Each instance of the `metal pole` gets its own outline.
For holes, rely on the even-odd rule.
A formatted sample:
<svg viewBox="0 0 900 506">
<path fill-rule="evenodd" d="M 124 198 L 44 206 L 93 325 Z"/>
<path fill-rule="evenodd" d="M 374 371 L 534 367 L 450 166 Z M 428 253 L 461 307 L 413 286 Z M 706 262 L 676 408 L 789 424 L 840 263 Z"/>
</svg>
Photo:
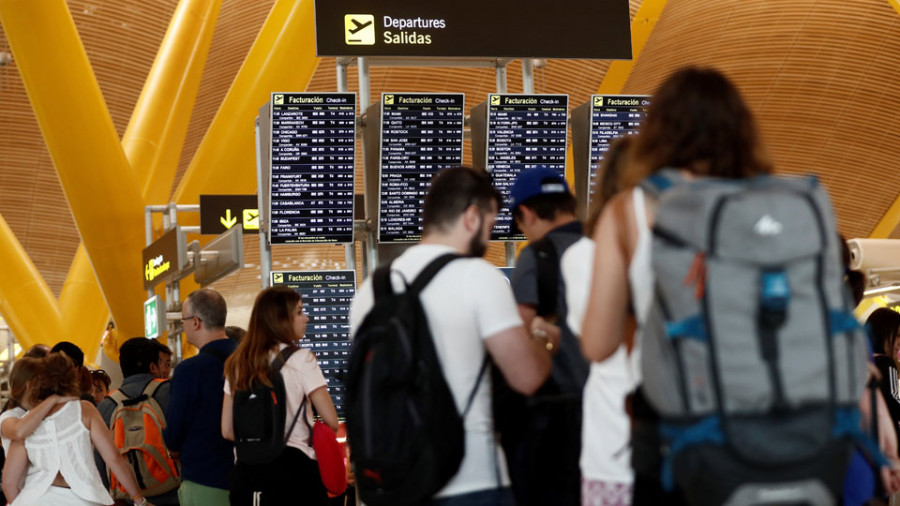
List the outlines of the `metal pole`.
<svg viewBox="0 0 900 506">
<path fill-rule="evenodd" d="M 357 61 L 358 65 L 360 110 L 364 114 L 370 105 L 370 85 L 369 62 L 368 57 L 359 57 Z M 368 231 L 367 246 L 367 254 L 368 258 L 367 265 L 371 268 L 377 267 L 377 245 L 374 239 L 373 227 L 367 227 Z M 365 165 L 366 150 L 363 148 L 363 165 Z M 375 195 L 370 195 L 366 194 L 365 199 L 378 197 Z M 376 153 L 371 156 L 381 156 Z M 365 147 L 365 139 L 363 143 Z M 370 217 L 365 218 L 370 219 Z"/>
<path fill-rule="evenodd" d="M 522 60 L 523 88 L 523 92 L 526 94 L 534 94 L 534 60 L 530 58 L 526 58 Z"/>
<path fill-rule="evenodd" d="M 152 217 L 152 212 L 149 206 L 145 206 L 145 243 L 147 247 L 153 242 Z M 150 298 L 153 296 L 154 292 L 151 288 L 147 292 L 147 297 Z"/>
<path fill-rule="evenodd" d="M 496 77 L 497 93 L 506 93 L 508 88 L 507 85 L 507 70 L 506 63 L 498 60 L 496 71 Z"/>
<path fill-rule="evenodd" d="M 367 57 L 358 57 L 358 73 L 360 102 L 360 112 L 364 113 L 370 104 L 370 82 L 369 61 Z"/>
<path fill-rule="evenodd" d="M 343 93 L 348 93 L 348 71 L 347 64 L 340 60 L 336 62 L 336 70 L 337 88 L 338 92 Z"/>
<path fill-rule="evenodd" d="M 507 83 L 507 62 L 498 60 L 496 71 L 496 75 L 497 93 L 507 93 L 508 88 Z M 505 252 L 505 259 L 507 267 L 511 267 L 515 266 L 515 244 L 511 242 L 504 242 Z"/>
<path fill-rule="evenodd" d="M 356 254 L 355 235 L 355 225 L 351 224 L 351 242 L 344 245 L 345 253 L 345 264 L 346 270 L 356 270 L 355 259 Z M 348 71 L 346 62 L 339 60 L 336 63 L 336 68 L 337 90 L 341 93 L 347 93 L 349 88 L 348 83 Z"/>
<path fill-rule="evenodd" d="M 258 207 L 260 211 L 259 219 L 260 225 L 258 232 L 260 247 L 260 254 L 261 288 L 265 289 L 269 287 L 272 258 L 271 248 L 267 236 L 267 231 L 270 226 L 269 217 L 262 214 L 263 208 L 263 192 L 268 190 L 264 185 L 269 181 L 263 181 L 263 175 L 260 130 L 260 119 L 258 116 L 255 121 L 255 136 L 256 154 Z"/>
</svg>

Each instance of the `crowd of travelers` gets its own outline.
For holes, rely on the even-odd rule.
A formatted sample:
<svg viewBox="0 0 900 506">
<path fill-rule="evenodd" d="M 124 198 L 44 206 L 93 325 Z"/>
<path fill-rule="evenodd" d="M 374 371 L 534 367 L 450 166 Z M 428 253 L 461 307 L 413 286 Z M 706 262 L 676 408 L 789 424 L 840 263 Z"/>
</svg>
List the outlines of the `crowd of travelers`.
<svg viewBox="0 0 900 506">
<path fill-rule="evenodd" d="M 884 307 L 873 311 L 862 328 L 851 313 L 862 297 L 863 275 L 847 270 L 847 252 L 823 189 L 813 180 L 776 178 L 751 112 L 735 85 L 717 70 L 689 67 L 669 75 L 654 95 L 639 134 L 615 140 L 606 152 L 584 223 L 566 179 L 550 168 L 526 169 L 518 176 L 505 203 L 485 172 L 463 167 L 443 169 L 433 179 L 422 209 L 423 239 L 366 278 L 353 298 L 349 318 L 353 343 L 346 380 L 349 475 L 359 499 L 370 505 L 500 506 L 517 505 L 587 506 L 749 504 L 878 505 L 900 490 L 898 459 L 900 313 Z M 10 373 L 10 401 L 0 416 L 3 451 L 2 490 L 12 505 L 167 504 L 198 505 L 323 505 L 354 500 L 327 487 L 318 430 L 339 431 L 338 415 L 314 352 L 299 346 L 309 320 L 301 297 L 293 288 L 274 286 L 257 294 L 247 329 L 226 326 L 226 300 L 211 288 L 195 291 L 182 303 L 183 334 L 200 352 L 171 369 L 172 352 L 158 341 L 134 337 L 120 347 L 123 383 L 112 391 L 109 374 L 84 367 L 84 354 L 72 343 L 30 349 Z M 484 258 L 496 217 L 506 205 L 527 241 L 509 278 Z"/>
</svg>

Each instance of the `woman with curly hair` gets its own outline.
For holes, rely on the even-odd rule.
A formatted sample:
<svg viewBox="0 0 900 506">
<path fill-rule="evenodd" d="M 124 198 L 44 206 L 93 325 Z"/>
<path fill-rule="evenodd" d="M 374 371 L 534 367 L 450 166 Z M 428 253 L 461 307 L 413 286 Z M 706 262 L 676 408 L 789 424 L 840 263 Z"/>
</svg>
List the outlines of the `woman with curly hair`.
<svg viewBox="0 0 900 506">
<path fill-rule="evenodd" d="M 136 506 L 145 506 L 150 503 L 141 495 L 135 477 L 116 447 L 107 426 L 91 402 L 77 400 L 81 388 L 79 374 L 68 357 L 52 352 L 46 359 L 40 359 L 42 370 L 30 382 L 30 402 L 35 405 L 54 397 L 76 399 L 55 403 L 48 414 L 24 441 L 12 443 L 3 471 L 2 485 L 8 499 L 16 506 L 40 505 L 83 506 L 115 503 L 103 485 L 93 459 L 93 448 L 97 450 L 108 466 L 115 472 L 131 495 Z M 23 487 L 20 482 L 26 466 L 30 466 Z"/>
</svg>

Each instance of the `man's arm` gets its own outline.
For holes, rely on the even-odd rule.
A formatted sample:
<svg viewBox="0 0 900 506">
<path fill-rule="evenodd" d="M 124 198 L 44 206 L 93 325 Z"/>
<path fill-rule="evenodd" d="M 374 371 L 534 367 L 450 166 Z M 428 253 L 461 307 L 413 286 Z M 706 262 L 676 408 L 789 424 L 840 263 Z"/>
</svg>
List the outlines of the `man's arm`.
<svg viewBox="0 0 900 506">
<path fill-rule="evenodd" d="M 515 326 L 494 334 L 485 339 L 485 345 L 495 364 L 500 369 L 509 385 L 515 390 L 525 395 L 529 395 L 535 392 L 545 381 L 549 375 L 552 367 L 552 351 L 547 349 L 546 341 L 530 338 L 524 327 L 520 326 Z M 547 323 L 541 318 L 535 318 L 532 323 L 534 331 L 544 331 L 555 350 L 559 345 L 559 331 L 557 327 Z"/>
</svg>

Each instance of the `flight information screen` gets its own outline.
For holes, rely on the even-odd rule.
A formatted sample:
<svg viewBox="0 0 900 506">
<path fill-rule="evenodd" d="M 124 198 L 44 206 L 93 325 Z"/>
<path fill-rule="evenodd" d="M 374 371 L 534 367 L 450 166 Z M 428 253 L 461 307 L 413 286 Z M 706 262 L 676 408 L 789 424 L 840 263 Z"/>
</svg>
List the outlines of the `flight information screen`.
<svg viewBox="0 0 900 506">
<path fill-rule="evenodd" d="M 381 152 L 379 210 L 379 242 L 418 241 L 422 236 L 421 209 L 433 175 L 443 168 L 462 165 L 464 113 L 464 94 L 428 94 L 382 93 Z"/>
<path fill-rule="evenodd" d="M 337 410 L 339 417 L 344 418 L 345 413 L 344 406 L 346 388 L 342 380 L 346 375 L 350 349 L 349 308 L 356 289 L 355 271 L 285 271 L 272 273 L 272 284 L 290 286 L 301 294 L 304 311 L 309 317 L 304 338 L 299 345 L 312 351 L 316 356 L 320 367 L 328 383 L 329 392 Z"/>
<path fill-rule="evenodd" d="M 616 138 L 627 135 L 637 134 L 646 114 L 646 109 L 649 104 L 649 96 L 643 95 L 636 96 L 614 95 L 592 95 L 591 100 L 590 158 L 588 187 L 589 191 L 588 202 L 590 203 L 596 190 L 597 174 L 610 143 Z"/>
<path fill-rule="evenodd" d="M 568 95 L 526 95 L 490 94 L 488 101 L 486 167 L 491 174 L 495 186 L 501 193 L 504 199 L 504 205 L 497 218 L 492 234 L 491 240 L 524 240 L 524 235 L 512 231 L 513 220 L 508 204 L 510 189 L 520 171 L 541 166 L 545 166 L 556 170 L 563 176 L 565 172 L 567 136 Z"/>
<path fill-rule="evenodd" d="M 271 118 L 270 243 L 275 244 L 306 243 L 352 243 L 356 109 L 356 95 L 352 93 L 271 93 Z"/>
</svg>

